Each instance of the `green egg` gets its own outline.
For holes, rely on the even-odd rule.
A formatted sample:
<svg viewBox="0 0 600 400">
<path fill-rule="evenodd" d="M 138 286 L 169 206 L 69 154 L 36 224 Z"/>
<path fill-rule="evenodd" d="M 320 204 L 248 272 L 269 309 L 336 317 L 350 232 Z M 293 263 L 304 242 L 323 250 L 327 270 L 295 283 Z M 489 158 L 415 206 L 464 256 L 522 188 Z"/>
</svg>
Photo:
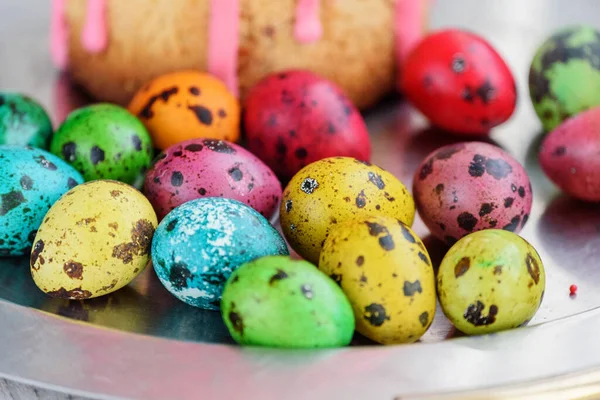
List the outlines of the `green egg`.
<svg viewBox="0 0 600 400">
<path fill-rule="evenodd" d="M 11 145 L 28 146 L 44 149 L 48 149 L 53 131 L 51 121 L 43 107 L 36 101 L 24 95 L 16 93 L 4 93 L 0 92 L 0 145 L 7 144 Z"/>
<path fill-rule="evenodd" d="M 441 263 L 437 278 L 437 287 L 439 299 L 443 310 L 448 319 L 461 331 L 469 335 L 495 332 L 518 327 L 528 323 L 537 311 L 543 298 L 546 283 L 544 267 L 536 250 L 525 240 L 512 232 L 501 230 L 484 230 L 466 236 L 457 242 L 448 252 Z"/>
<path fill-rule="evenodd" d="M 294 260 L 287 256 L 267 256 L 245 264 L 232 273 L 226 284 L 222 295 L 221 308 L 223 319 L 235 341 L 243 345 L 264 346 L 286 348 L 317 348 L 336 347 L 348 345 L 352 338 L 355 326 L 353 311 L 349 301 L 337 284 L 314 266 L 306 261 Z"/>
<path fill-rule="evenodd" d="M 600 105 L 600 33 L 590 26 L 576 26 L 564 29 L 554 34 L 542 44 L 535 55 L 530 68 L 529 81 L 529 87 L 530 95 L 534 108 L 546 131 L 552 130 L 567 118 L 587 109 Z"/>
<path fill-rule="evenodd" d="M 78 109 L 72 112 L 58 129 L 53 137 L 50 151 L 68 162 L 81 172 L 86 181 L 101 179 L 109 179 L 121 181 L 130 184 L 136 184 L 149 166 L 152 158 L 153 149 L 150 137 L 145 127 L 136 117 L 120 106 L 109 104 L 97 104 Z"/>
</svg>

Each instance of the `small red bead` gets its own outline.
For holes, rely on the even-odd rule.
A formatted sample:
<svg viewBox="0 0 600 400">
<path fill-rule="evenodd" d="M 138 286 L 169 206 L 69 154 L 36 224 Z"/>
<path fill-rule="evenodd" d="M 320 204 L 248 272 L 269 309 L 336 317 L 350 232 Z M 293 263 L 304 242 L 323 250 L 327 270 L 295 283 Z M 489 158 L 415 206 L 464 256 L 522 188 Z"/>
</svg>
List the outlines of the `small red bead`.
<svg viewBox="0 0 600 400">
<path fill-rule="evenodd" d="M 578 288 L 576 284 L 575 286 L 574 284 L 569 287 L 570 295 L 575 295 L 577 291 Z"/>
</svg>

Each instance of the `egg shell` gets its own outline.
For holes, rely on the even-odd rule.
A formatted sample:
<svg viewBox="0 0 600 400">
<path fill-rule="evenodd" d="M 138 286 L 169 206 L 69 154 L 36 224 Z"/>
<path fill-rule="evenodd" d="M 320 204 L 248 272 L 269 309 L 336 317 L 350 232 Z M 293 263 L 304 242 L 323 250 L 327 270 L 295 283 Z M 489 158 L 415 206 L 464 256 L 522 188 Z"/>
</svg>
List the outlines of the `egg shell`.
<svg viewBox="0 0 600 400">
<path fill-rule="evenodd" d="M 371 153 L 370 139 L 363 118 L 351 102 L 335 84 L 311 72 L 293 70 L 271 75 L 262 80 L 249 92 L 244 105 L 244 125 L 249 150 L 263 160 L 283 181 L 287 181 L 304 166 L 324 158 L 336 156 L 348 156 L 364 161 L 369 161 Z"/>
<path fill-rule="evenodd" d="M 394 218 L 383 216 L 376 216 L 349 221 L 334 228 L 328 236 L 320 256 L 319 269 L 336 281 L 340 286 L 352 304 L 356 321 L 356 328 L 358 332 L 374 341 L 384 344 L 394 344 L 416 342 L 427 330 L 435 317 L 436 304 L 435 278 L 430 258 L 425 247 L 417 235 L 406 225 Z"/>
<path fill-rule="evenodd" d="M 600 107 L 595 107 L 565 121 L 545 137 L 540 150 L 539 159 L 542 169 L 549 178 L 565 192 L 574 197 L 585 201 L 600 202 L 600 147 Z"/>
<path fill-rule="evenodd" d="M 65 162 L 52 154 L 40 149 L 10 145 L 1 145 L 0 150 L 0 204 L 0 256 L 14 256 L 28 254 L 37 231 L 43 220 L 46 213 L 57 200 L 70 189 L 83 182 L 82 176 L 73 168 Z"/>
<path fill-rule="evenodd" d="M 280 182 L 270 169 L 258 158 L 241 147 L 229 142 L 210 139 L 192 139 L 167 148 L 159 157 L 157 161 L 145 176 L 144 193 L 153 205 L 160 219 L 177 206 L 194 199 L 204 197 L 226 197 L 245 203 L 258 211 L 266 218 L 270 219 L 276 211 L 281 199 L 282 190 Z"/>
<path fill-rule="evenodd" d="M 474 233 L 463 238 L 452 247 L 441 262 L 437 277 L 437 289 L 442 309 L 450 321 L 461 331 L 469 335 L 495 332 L 518 327 L 527 324 L 538 310 L 543 298 L 546 280 L 544 266 L 537 251 L 526 241 L 516 234 L 506 231 L 493 229 Z"/>
<path fill-rule="evenodd" d="M 48 149 L 53 131 L 51 120 L 43 107 L 35 100 L 23 94 L 0 92 L 0 144 L 28 146 L 44 149 Z"/>
<path fill-rule="evenodd" d="M 304 168 L 293 177 L 284 191 L 280 209 L 280 220 L 283 233 L 293 249 L 303 258 L 315 264 L 318 263 L 321 249 L 331 229 L 348 220 L 371 215 L 386 215 L 396 218 L 410 226 L 414 222 L 415 207 L 414 200 L 404 185 L 390 173 L 376 166 L 348 157 L 334 157 L 315 162 Z"/>
<path fill-rule="evenodd" d="M 152 247 L 152 257 L 155 270 L 161 282 L 175 297 L 188 304 L 205 309 L 218 310 L 224 284 L 232 272 L 242 264 L 264 256 L 289 254 L 285 241 L 263 216 L 253 209 L 235 200 L 223 198 L 201 198 L 185 203 L 171 211 L 161 222 L 154 237 Z"/>
<path fill-rule="evenodd" d="M 535 110 L 546 131 L 551 131 L 567 118 L 587 109 L 600 105 L 600 32 L 590 26 L 579 25 L 565 28 L 557 32 L 547 39 L 538 49 L 531 64 L 529 74 L 529 94 Z"/>
<path fill-rule="evenodd" d="M 441 147 L 428 155 L 417 170 L 413 182 L 413 192 L 419 214 L 433 235 L 451 245 L 469 233 L 485 229 L 500 228 L 517 233 L 521 230 L 527 221 L 531 210 L 533 195 L 529 178 L 524 168 L 510 155 L 499 147 L 490 144 L 478 142 L 466 142 Z"/>
<path fill-rule="evenodd" d="M 436 126 L 455 133 L 472 136 L 485 135 L 492 128 L 508 120 L 515 110 L 517 95 L 515 80 L 509 68 L 498 52 L 483 38 L 473 33 L 457 29 L 446 29 L 432 33 L 424 38 L 409 55 L 402 68 L 401 81 L 401 89 L 411 103 L 417 108 Z"/>
<path fill-rule="evenodd" d="M 135 184 L 150 165 L 153 153 L 153 147 L 148 133 L 142 123 L 124 108 L 110 104 L 94 104 L 73 111 L 61 125 L 56 132 L 51 143 L 51 152 L 67 161 L 83 174 L 86 181 L 98 179 L 105 179 L 122 181 L 129 184 Z"/>
<path fill-rule="evenodd" d="M 212 75 L 197 71 L 179 71 L 160 76 L 151 81 L 136 93 L 127 108 L 142 121 L 148 129 L 156 148 L 163 150 L 179 142 L 195 138 L 205 138 L 223 140 L 234 142 L 238 140 L 240 135 L 240 107 L 236 98 L 227 88 L 225 84 Z"/>
<path fill-rule="evenodd" d="M 355 323 L 352 307 L 342 291 L 335 283 L 313 265 L 303 260 L 295 260 L 285 256 L 268 256 L 245 264 L 232 273 L 224 288 L 222 303 L 222 318 L 235 341 L 244 345 L 292 348 L 319 348 L 344 346 L 350 344 L 354 331 Z"/>
<path fill-rule="evenodd" d="M 51 207 L 37 233 L 31 255 L 31 272 L 36 285 L 44 292 L 53 297 L 73 299 L 85 299 L 97 297 L 116 291 L 131 282 L 146 266 L 149 260 L 150 247 L 157 220 L 151 205 L 143 195 L 132 187 L 120 182 L 104 180 L 98 180 L 80 185 L 71 190 Z"/>
</svg>

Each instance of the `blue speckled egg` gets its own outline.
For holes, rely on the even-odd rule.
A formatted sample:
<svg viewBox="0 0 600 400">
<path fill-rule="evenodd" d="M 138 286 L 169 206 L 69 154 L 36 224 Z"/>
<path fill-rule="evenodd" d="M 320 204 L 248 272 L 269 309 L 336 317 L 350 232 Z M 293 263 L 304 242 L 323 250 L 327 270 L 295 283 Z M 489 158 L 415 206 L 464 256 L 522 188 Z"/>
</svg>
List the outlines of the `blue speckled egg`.
<svg viewBox="0 0 600 400">
<path fill-rule="evenodd" d="M 81 174 L 64 161 L 50 153 L 39 149 L 9 145 L 1 145 L 0 150 L 0 256 L 14 256 L 26 254 L 30 249 L 37 230 L 50 207 L 64 194 L 72 188 L 84 181 Z"/>
<path fill-rule="evenodd" d="M 264 256 L 289 254 L 286 244 L 281 236 L 260 213 L 238 201 L 224 198 L 202 198 L 185 203 L 171 211 L 161 222 L 155 232 L 152 245 L 152 259 L 155 270 L 161 282 L 173 295 L 188 304 L 205 309 L 218 310 L 224 284 L 234 270 L 243 264 Z"/>
</svg>

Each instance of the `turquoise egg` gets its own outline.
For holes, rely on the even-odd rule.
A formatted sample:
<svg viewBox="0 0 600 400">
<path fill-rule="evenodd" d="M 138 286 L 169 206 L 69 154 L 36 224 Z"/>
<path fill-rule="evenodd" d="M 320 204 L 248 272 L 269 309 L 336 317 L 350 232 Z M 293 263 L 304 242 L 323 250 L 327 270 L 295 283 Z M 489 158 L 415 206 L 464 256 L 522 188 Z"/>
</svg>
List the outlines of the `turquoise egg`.
<svg viewBox="0 0 600 400">
<path fill-rule="evenodd" d="M 64 161 L 50 153 L 40 149 L 10 145 L 1 145 L 0 150 L 0 210 L 0 255 L 7 256 L 16 256 L 28 253 L 37 231 L 50 207 L 64 194 L 77 185 L 83 183 L 83 178 L 80 173 Z"/>
<path fill-rule="evenodd" d="M 224 285 L 232 272 L 242 265 L 261 257 L 272 255 L 289 255 L 285 241 L 279 233 L 260 213 L 238 201 L 224 198 L 201 198 L 185 203 L 171 211 L 161 222 L 155 232 L 152 245 L 152 259 L 155 270 L 160 280 L 167 290 L 179 299 L 188 304 L 205 309 L 218 310 Z"/>
<path fill-rule="evenodd" d="M 4 93 L 0 92 L 0 144 L 20 145 L 23 146 L 27 145 L 39 148 L 48 149 L 53 131 L 51 121 L 48 115 L 42 106 L 36 101 L 23 94 L 15 93 Z"/>
</svg>

